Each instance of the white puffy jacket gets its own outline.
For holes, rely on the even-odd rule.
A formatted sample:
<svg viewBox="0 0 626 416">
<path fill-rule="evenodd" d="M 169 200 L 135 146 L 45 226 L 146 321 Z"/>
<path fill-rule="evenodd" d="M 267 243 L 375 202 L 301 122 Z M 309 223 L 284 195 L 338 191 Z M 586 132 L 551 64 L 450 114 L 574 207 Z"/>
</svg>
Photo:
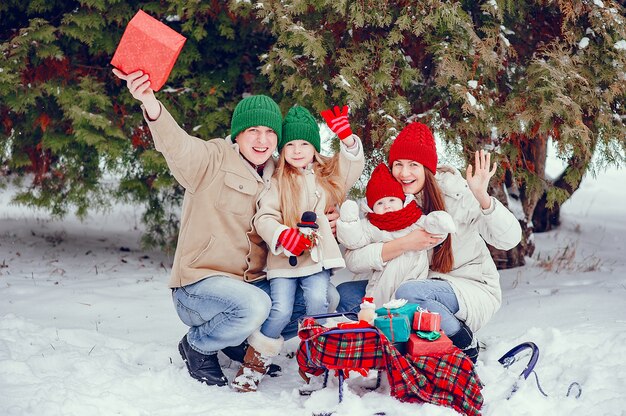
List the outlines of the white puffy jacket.
<svg viewBox="0 0 626 416">
<path fill-rule="evenodd" d="M 451 234 L 454 259 L 453 269 L 447 274 L 433 271 L 428 271 L 428 278 L 447 280 L 450 283 L 457 297 L 459 309 L 455 316 L 467 324 L 472 331 L 477 331 L 489 320 L 500 307 L 502 297 L 498 271 L 485 242 L 499 249 L 508 250 L 516 246 L 521 241 L 521 226 L 513 214 L 496 199 L 492 197 L 491 207 L 486 210 L 482 209 L 458 170 L 447 166 L 439 166 L 435 177 L 444 197 L 446 210 L 453 218 L 457 229 L 455 233 Z M 354 273 L 358 274 L 357 278 L 369 277 L 376 271 L 382 271 L 385 266 L 382 260 L 382 252 L 383 242 L 371 244 L 356 250 L 347 250 L 345 254 L 346 266 Z"/>
</svg>

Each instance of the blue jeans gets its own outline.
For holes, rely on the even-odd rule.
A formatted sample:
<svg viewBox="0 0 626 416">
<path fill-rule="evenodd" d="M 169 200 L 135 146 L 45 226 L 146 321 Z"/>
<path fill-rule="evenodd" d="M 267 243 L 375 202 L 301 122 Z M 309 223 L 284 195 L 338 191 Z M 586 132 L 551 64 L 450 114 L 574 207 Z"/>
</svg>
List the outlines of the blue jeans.
<svg viewBox="0 0 626 416">
<path fill-rule="evenodd" d="M 172 295 L 177 313 L 182 322 L 190 327 L 187 337 L 189 344 L 197 351 L 204 354 L 213 354 L 226 347 L 239 345 L 243 341 L 264 322 L 268 315 L 271 307 L 270 297 L 261 289 L 252 284 L 224 276 L 213 276 L 187 286 L 173 289 Z"/>
<path fill-rule="evenodd" d="M 213 276 L 187 286 L 173 289 L 172 296 L 176 311 L 182 322 L 189 326 L 188 341 L 195 350 L 205 354 L 212 354 L 226 347 L 239 345 L 267 319 L 271 308 L 270 285 L 266 279 L 251 284 L 224 276 Z M 298 319 L 306 314 L 306 308 L 302 288 L 297 288 L 291 320 L 282 333 L 284 338 L 289 339 L 297 335 Z M 328 296 L 331 307 L 337 305 L 339 296 L 333 285 L 329 285 Z"/>
<path fill-rule="evenodd" d="M 427 309 L 432 312 L 438 312 L 441 316 L 441 328 L 447 335 L 455 335 L 461 328 L 461 324 L 454 314 L 459 311 L 459 305 L 455 294 L 451 286 L 447 281 L 436 279 L 427 279 L 423 280 L 413 280 L 405 282 L 399 286 L 394 296 L 399 299 L 406 299 L 411 303 L 415 303 L 419 304 L 421 308 Z"/>
<path fill-rule="evenodd" d="M 453 335 L 457 333 L 461 328 L 461 323 L 454 315 L 459 309 L 458 301 L 450 284 L 444 280 L 430 279 L 424 280 L 414 280 L 408 281 L 400 285 L 396 291 L 395 297 L 399 299 L 406 299 L 411 303 L 417 303 L 421 307 L 433 312 L 438 312 L 441 316 L 441 327 L 446 334 Z M 341 312 L 351 311 L 352 312 L 358 312 L 362 297 L 365 295 L 365 290 L 368 280 L 361 280 L 342 283 L 337 287 L 340 297 L 340 301 L 337 310 Z"/>
<path fill-rule="evenodd" d="M 296 291 L 299 286 L 302 290 L 306 315 L 311 315 L 324 313 L 328 312 L 329 301 L 328 300 L 328 289 L 330 282 L 330 270 L 322 270 L 321 272 L 308 276 L 296 278 L 274 278 L 270 279 L 270 295 L 272 302 L 271 310 L 267 319 L 261 326 L 261 333 L 266 336 L 272 338 L 279 338 L 281 334 L 291 321 L 296 297 Z"/>
</svg>

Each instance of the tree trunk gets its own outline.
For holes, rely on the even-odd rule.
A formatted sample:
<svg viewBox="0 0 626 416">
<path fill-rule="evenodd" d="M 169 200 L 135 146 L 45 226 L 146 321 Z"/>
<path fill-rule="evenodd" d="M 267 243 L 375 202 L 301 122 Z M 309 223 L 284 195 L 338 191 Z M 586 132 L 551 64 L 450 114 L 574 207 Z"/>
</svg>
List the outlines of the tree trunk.
<svg viewBox="0 0 626 416">
<path fill-rule="evenodd" d="M 506 206 L 509 207 L 508 197 L 519 198 L 522 213 L 517 214 L 522 230 L 522 238 L 520 243 L 512 249 L 507 251 L 497 249 L 490 246 L 489 249 L 498 269 L 504 269 L 517 267 L 525 265 L 525 256 L 530 256 L 534 253 L 535 247 L 532 236 L 534 232 L 532 219 L 538 202 L 545 193 L 543 189 L 530 188 L 523 183 L 518 187 L 509 172 L 505 178 L 506 192 L 504 186 L 493 187 L 492 194 Z M 537 176 L 544 179 L 547 154 L 547 140 L 541 136 L 537 136 L 519 142 L 526 168 L 533 170 Z M 519 219 L 520 215 L 525 219 Z"/>
<path fill-rule="evenodd" d="M 524 221 L 519 221 L 522 227 L 523 233 L 521 242 L 515 247 L 510 250 L 500 250 L 488 244 L 488 247 L 492 257 L 498 269 L 507 269 L 525 265 L 525 256 L 530 256 L 534 251 L 534 246 L 533 239 L 529 237 L 532 233 L 532 229 L 524 226 Z M 506 192 L 505 183 L 504 185 L 492 187 L 492 195 L 505 205 L 507 208 L 511 208 L 509 198 L 519 198 L 515 190 Z"/>
<path fill-rule="evenodd" d="M 545 191 L 539 200 L 533 213 L 532 219 L 535 232 L 545 232 L 557 227 L 560 225 L 560 205 L 555 203 L 552 207 L 549 207 L 547 203 L 547 194 Z M 582 176 L 572 184 L 568 183 L 565 179 L 572 167 L 571 163 L 552 184 L 555 187 L 566 190 L 570 196 L 579 188 L 582 182 Z"/>
</svg>

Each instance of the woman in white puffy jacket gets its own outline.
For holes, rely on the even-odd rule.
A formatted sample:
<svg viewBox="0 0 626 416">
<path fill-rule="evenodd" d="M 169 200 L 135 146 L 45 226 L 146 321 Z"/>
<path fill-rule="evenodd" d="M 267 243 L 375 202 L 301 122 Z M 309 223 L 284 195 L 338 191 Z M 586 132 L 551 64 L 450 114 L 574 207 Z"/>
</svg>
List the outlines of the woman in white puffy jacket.
<svg viewBox="0 0 626 416">
<path fill-rule="evenodd" d="M 388 161 L 393 177 L 402 185 L 404 193 L 414 195 L 425 213 L 444 209 L 453 217 L 457 230 L 441 243 L 441 237 L 419 229 L 389 242 L 371 244 L 356 250 L 347 250 L 345 256 L 347 267 L 355 273 L 367 274 L 382 270 L 387 262 L 409 251 L 432 249 L 428 279 L 406 281 L 395 291 L 395 297 L 408 300 L 441 315 L 441 328 L 457 346 L 475 362 L 479 351 L 473 335 L 495 314 L 501 304 L 501 291 L 498 272 L 486 244 L 505 250 L 515 247 L 521 241 L 521 228 L 519 222 L 511 212 L 487 192 L 489 181 L 495 172 L 495 166 L 490 170 L 490 155 L 484 151 L 476 152 L 474 167 L 469 164 L 465 180 L 456 169 L 445 166 L 437 167 L 437 155 L 433 135 L 426 125 L 412 122 L 402 130 L 390 148 Z M 364 294 L 367 281 L 350 281 L 342 284 L 337 288 L 341 296 L 339 311 L 355 310 Z"/>
</svg>

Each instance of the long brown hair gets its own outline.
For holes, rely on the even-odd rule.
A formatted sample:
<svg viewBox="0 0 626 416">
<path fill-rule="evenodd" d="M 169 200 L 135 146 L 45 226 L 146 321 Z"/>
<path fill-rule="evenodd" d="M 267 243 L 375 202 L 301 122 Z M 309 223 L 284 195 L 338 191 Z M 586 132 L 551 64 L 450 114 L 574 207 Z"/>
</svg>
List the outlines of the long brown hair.
<svg viewBox="0 0 626 416">
<path fill-rule="evenodd" d="M 301 169 L 293 167 L 286 162 L 284 152 L 281 152 L 274 176 L 277 180 L 278 186 L 281 210 L 284 224 L 289 227 L 295 227 L 300 220 L 304 208 L 299 206 L 300 200 L 298 196 L 302 190 L 298 186 L 297 176 L 302 174 Z M 314 169 L 317 184 L 321 187 L 326 197 L 326 205 L 324 208 L 324 212 L 343 201 L 346 196 L 346 191 L 342 180 L 339 173 L 339 153 L 331 157 L 321 155 L 319 152 L 315 151 L 312 169 Z"/>
<path fill-rule="evenodd" d="M 422 191 L 422 211 L 426 214 L 439 210 L 445 210 L 445 203 L 440 189 L 436 182 L 434 175 L 431 171 L 425 168 L 424 170 L 425 176 L 425 182 Z M 447 273 L 452 270 L 454 262 L 452 250 L 451 235 L 449 235 L 443 243 L 434 248 L 430 266 L 431 270 Z"/>
</svg>

